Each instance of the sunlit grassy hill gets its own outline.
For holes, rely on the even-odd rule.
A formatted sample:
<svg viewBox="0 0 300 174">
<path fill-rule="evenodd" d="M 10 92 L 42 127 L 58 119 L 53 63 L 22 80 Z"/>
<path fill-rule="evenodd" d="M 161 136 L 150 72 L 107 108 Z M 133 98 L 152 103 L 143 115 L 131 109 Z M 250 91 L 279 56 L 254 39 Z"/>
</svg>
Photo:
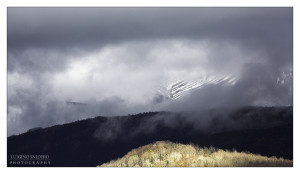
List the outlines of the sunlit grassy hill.
<svg viewBox="0 0 300 174">
<path fill-rule="evenodd" d="M 149 144 L 135 149 L 126 154 L 124 157 L 102 164 L 101 167 L 293 167 L 293 161 L 280 158 L 263 156 L 250 153 L 224 150 L 211 147 L 209 148 L 200 148 L 194 145 L 186 145 L 174 143 L 167 141 L 158 141 L 153 144 Z"/>
</svg>

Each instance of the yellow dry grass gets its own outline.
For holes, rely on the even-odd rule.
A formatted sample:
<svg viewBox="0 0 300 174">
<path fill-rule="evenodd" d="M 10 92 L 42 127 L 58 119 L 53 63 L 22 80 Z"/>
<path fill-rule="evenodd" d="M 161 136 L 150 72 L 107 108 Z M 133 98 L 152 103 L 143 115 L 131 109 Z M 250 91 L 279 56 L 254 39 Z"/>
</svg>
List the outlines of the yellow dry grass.
<svg viewBox="0 0 300 174">
<path fill-rule="evenodd" d="M 284 159 L 283 158 L 269 157 L 243 152 L 231 151 L 213 148 L 214 147 L 206 148 L 208 147 L 200 148 L 194 145 L 186 145 L 174 143 L 167 141 L 159 141 L 154 143 L 143 146 L 133 150 L 128 153 L 123 157 L 103 164 L 99 167 L 293 167 L 293 161 Z"/>
</svg>

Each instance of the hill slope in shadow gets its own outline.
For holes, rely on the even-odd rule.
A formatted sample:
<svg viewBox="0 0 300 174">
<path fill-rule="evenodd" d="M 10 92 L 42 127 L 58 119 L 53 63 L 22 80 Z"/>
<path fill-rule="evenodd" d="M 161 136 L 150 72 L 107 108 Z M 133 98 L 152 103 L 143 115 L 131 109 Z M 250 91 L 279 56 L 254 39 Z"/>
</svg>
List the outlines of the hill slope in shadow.
<svg viewBox="0 0 300 174">
<path fill-rule="evenodd" d="M 121 157 L 133 149 L 157 141 L 162 141 L 166 140 L 186 144 L 192 143 L 201 147 L 208 146 L 212 146 L 223 149 L 235 149 L 239 151 L 248 151 L 252 153 L 257 153 L 266 156 L 274 156 L 289 159 L 293 158 L 293 107 L 246 107 L 235 110 L 229 110 L 223 109 L 198 112 L 181 113 L 159 112 L 139 113 L 141 114 L 127 116 L 105 117 L 101 116 L 62 125 L 59 125 L 41 129 L 32 130 L 22 134 L 8 137 L 7 145 L 8 149 L 7 160 L 8 166 L 33 166 L 31 165 L 16 165 L 11 162 L 11 155 L 34 155 L 39 154 L 48 155 L 51 159 L 51 163 L 44 166 L 96 166 Z"/>
</svg>

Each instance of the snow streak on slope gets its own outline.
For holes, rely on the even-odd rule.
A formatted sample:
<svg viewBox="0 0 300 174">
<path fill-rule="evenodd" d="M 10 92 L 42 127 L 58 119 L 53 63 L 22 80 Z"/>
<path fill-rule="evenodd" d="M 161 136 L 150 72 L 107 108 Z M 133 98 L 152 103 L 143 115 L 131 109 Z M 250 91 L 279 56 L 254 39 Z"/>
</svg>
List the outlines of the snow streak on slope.
<svg viewBox="0 0 300 174">
<path fill-rule="evenodd" d="M 286 87 L 288 90 L 288 95 L 292 96 L 293 94 L 293 71 L 291 70 L 287 70 L 289 71 L 283 71 L 277 78 L 276 85 L 282 87 Z"/>
<path fill-rule="evenodd" d="M 184 80 L 179 81 L 172 84 L 167 87 L 167 97 L 171 99 L 177 99 L 187 94 L 196 89 L 198 89 L 208 85 L 219 85 L 230 86 L 235 84 L 237 80 L 235 77 L 229 76 L 203 76 L 203 77 L 193 80 L 188 81 Z"/>
<path fill-rule="evenodd" d="M 231 75 L 218 75 L 220 76 L 212 75 L 206 75 L 198 78 L 191 79 L 187 80 L 180 80 L 170 84 L 171 85 L 166 85 L 165 89 L 164 90 L 160 90 L 159 93 L 167 98 L 174 100 L 178 99 L 198 89 L 200 89 L 209 85 L 227 86 L 234 86 L 239 79 L 237 76 Z M 278 77 L 274 79 L 274 85 L 281 88 L 283 87 L 287 89 L 287 91 L 288 95 L 292 95 L 293 91 L 292 86 L 293 88 L 293 75 L 292 71 L 282 71 L 284 72 L 280 73 Z"/>
</svg>

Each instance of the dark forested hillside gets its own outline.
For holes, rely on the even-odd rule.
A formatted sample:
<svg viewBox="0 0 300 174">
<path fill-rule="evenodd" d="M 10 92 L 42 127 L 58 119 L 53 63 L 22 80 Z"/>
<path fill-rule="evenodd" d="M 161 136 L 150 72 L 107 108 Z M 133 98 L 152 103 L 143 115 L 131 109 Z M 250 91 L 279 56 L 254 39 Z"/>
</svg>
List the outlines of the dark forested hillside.
<svg viewBox="0 0 300 174">
<path fill-rule="evenodd" d="M 45 166 L 96 166 L 109 161 L 123 156 L 131 150 L 138 147 L 157 141 L 166 140 L 182 143 L 192 143 L 201 146 L 212 146 L 224 149 L 235 149 L 239 151 L 247 151 L 267 156 L 274 156 L 289 159 L 293 158 L 293 107 L 246 107 L 235 110 L 227 110 L 223 109 L 198 112 L 181 113 L 159 112 L 139 113 L 141 114 L 127 116 L 105 117 L 101 116 L 89 119 L 77 121 L 72 123 L 45 128 L 33 129 L 25 133 L 8 137 L 7 148 L 8 146 L 8 166 L 14 166 L 14 164 L 10 163 L 12 155 L 49 155 L 51 162 Z M 15 165 L 18 166 L 27 166 L 25 165 Z"/>
</svg>

